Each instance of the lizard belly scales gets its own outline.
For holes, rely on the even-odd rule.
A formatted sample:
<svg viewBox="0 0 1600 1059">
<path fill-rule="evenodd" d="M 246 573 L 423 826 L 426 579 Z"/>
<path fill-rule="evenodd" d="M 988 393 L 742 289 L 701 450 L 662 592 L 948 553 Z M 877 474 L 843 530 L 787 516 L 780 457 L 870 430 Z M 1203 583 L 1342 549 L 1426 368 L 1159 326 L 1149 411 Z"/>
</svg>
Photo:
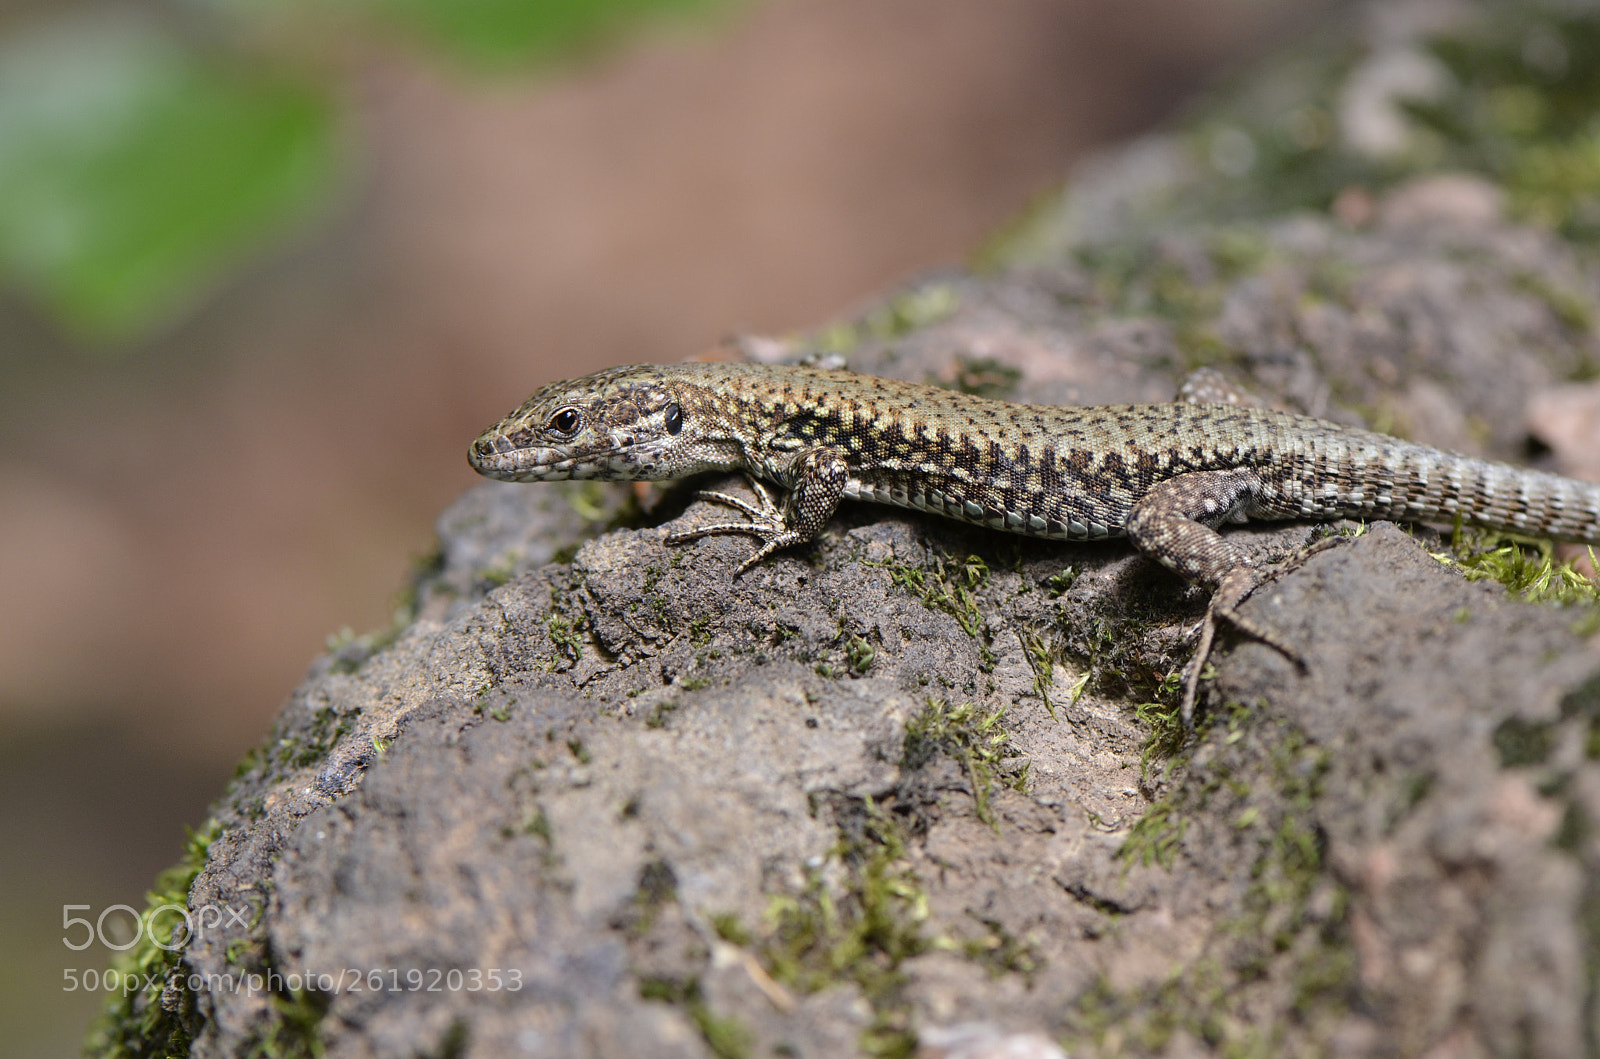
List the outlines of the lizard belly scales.
<svg viewBox="0 0 1600 1059">
<path fill-rule="evenodd" d="M 1008 532 L 1060 540 L 1094 540 L 1128 536 L 1139 550 L 1214 593 L 1196 658 L 1203 661 L 1219 618 L 1292 655 L 1266 632 L 1245 622 L 1234 609 L 1260 580 L 1247 558 L 1215 531 L 1222 523 L 1254 519 L 1379 518 L 1466 523 L 1540 537 L 1600 543 L 1600 486 L 1467 457 L 1304 416 L 1230 403 L 1175 403 L 1073 407 L 1009 403 L 897 380 L 817 368 L 727 364 L 620 367 L 545 387 L 473 443 L 468 459 L 481 474 L 511 482 L 580 478 L 665 480 L 711 471 L 743 471 L 784 491 L 781 507 L 758 488 L 760 506 L 718 492 L 707 497 L 741 510 L 748 519 L 675 532 L 671 543 L 722 532 L 750 534 L 762 543 L 739 573 L 780 549 L 815 538 L 841 499 L 859 499 L 924 511 Z M 1186 719 L 1193 703 L 1198 664 L 1191 664 L 1182 707 Z"/>
</svg>

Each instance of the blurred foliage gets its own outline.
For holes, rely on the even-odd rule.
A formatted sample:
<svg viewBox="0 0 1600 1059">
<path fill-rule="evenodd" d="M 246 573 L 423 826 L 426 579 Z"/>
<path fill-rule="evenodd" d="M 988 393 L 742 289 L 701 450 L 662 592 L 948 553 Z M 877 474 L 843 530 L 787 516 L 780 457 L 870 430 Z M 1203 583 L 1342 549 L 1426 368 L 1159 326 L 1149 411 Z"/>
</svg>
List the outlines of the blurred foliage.
<svg viewBox="0 0 1600 1059">
<path fill-rule="evenodd" d="M 214 281 L 221 266 L 326 193 L 335 171 L 332 109 L 324 91 L 254 71 L 236 72 L 205 61 L 138 21 L 79 16 L 9 40 L 0 51 L 0 260 L 9 278 L 31 291 L 83 337 L 112 339 L 134 335 L 186 305 Z"/>
<path fill-rule="evenodd" d="M 139 9 L 95 3 L 12 21 L 0 43 L 0 280 L 38 300 L 81 344 L 123 349 L 172 321 L 217 287 L 252 254 L 305 228 L 335 195 L 351 170 L 337 101 L 345 68 L 327 56 L 362 54 L 353 37 L 400 36 L 453 65 L 504 73 L 583 54 L 650 19 L 708 8 L 715 0 L 284 0 L 174 0 Z"/>
<path fill-rule="evenodd" d="M 1600 9 L 1565 4 L 1558 0 L 1481 3 L 1476 18 L 1456 19 L 1449 30 L 1427 41 L 1414 66 L 1438 74 L 1432 87 L 1392 88 L 1387 101 L 1405 127 L 1401 140 L 1385 151 L 1354 150 L 1344 135 L 1346 97 L 1356 70 L 1385 60 L 1371 50 L 1318 42 L 1284 62 L 1282 69 L 1254 79 L 1243 95 L 1225 94 L 1196 129 L 1196 152 L 1215 173 L 1244 179 L 1220 182 L 1220 190 L 1203 200 L 1216 219 L 1304 208 L 1326 209 L 1341 191 L 1355 185 L 1381 190 L 1423 173 L 1450 170 L 1478 172 L 1507 188 L 1513 209 L 1522 217 L 1584 240 L 1600 236 Z"/>
<path fill-rule="evenodd" d="M 1180 169 L 1149 193 L 1133 188 L 1111 227 L 1095 212 L 1105 204 L 1053 194 L 981 252 L 977 265 L 986 268 L 1081 254 L 1108 230 L 1126 237 L 1143 226 L 1216 225 L 1308 210 L 1326 213 L 1346 192 L 1369 202 L 1419 176 L 1449 171 L 1479 174 L 1505 190 L 1511 215 L 1593 248 L 1600 243 L 1600 5 L 1559 0 L 1480 0 L 1459 5 L 1434 33 L 1372 40 L 1335 22 L 1218 89 L 1182 123 Z M 1203 345 L 1186 350 L 1203 358 L 1211 352 Z"/>
<path fill-rule="evenodd" d="M 707 9 L 709 0 L 366 0 L 368 8 L 381 17 L 391 18 L 423 34 L 425 44 L 454 55 L 481 70 L 526 66 L 529 62 L 559 60 L 584 53 L 641 23 L 664 16 Z"/>
<path fill-rule="evenodd" d="M 1563 232 L 1567 237 L 1591 241 L 1600 236 L 1600 13 L 1591 8 L 1566 10 L 1536 4 L 1506 8 L 1497 20 L 1468 35 L 1434 40 L 1431 51 L 1451 75 L 1452 87 L 1438 99 L 1410 103 L 1410 115 L 1442 141 L 1444 164 L 1486 173 L 1506 187 L 1514 210 L 1525 218 Z"/>
</svg>

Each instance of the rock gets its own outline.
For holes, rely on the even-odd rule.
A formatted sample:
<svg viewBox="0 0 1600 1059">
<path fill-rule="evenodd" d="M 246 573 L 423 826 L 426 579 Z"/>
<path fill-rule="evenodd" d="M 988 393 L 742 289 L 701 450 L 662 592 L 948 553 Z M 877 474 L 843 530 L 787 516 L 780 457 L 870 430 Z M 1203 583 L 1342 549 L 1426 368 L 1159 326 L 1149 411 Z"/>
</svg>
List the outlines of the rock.
<svg viewBox="0 0 1600 1059">
<path fill-rule="evenodd" d="M 1580 1054 L 1593 1039 L 1600 861 L 1600 656 L 1594 608 L 1536 605 L 1463 575 L 1434 531 L 1342 524 L 1337 542 L 1304 556 L 1319 531 L 1294 524 L 1228 531 L 1278 574 L 1243 607 L 1297 655 L 1225 635 L 1195 733 L 1175 726 L 1173 686 L 1204 598 L 1121 545 L 1041 544 L 883 507 L 847 505 L 820 540 L 731 579 L 751 544 L 732 537 L 666 546 L 668 530 L 719 516 L 682 485 L 647 491 L 594 485 L 480 486 L 441 517 L 439 558 L 417 572 L 413 606 L 393 631 L 352 641 L 317 662 L 161 894 L 186 901 L 197 928 L 169 953 L 131 953 L 156 983 L 115 1008 L 97 1042 L 109 1054 L 236 1055 L 254 1048 L 343 1056 L 1051 1055 L 1056 1054 Z M 1553 230 L 1523 223 L 1482 178 L 1375 188 L 1379 223 L 1353 228 L 1329 212 L 1352 170 L 1331 165 L 1320 205 L 1275 209 L 1274 156 L 1245 89 L 1229 118 L 1255 151 L 1245 177 L 1210 172 L 1206 145 L 1164 136 L 1102 159 L 982 272 L 932 276 L 793 348 L 846 353 L 853 368 L 1047 403 L 1164 400 L 1187 369 L 1211 362 L 1276 404 L 1514 460 L 1528 451 L 1529 402 L 1593 370 L 1597 273 L 1586 256 Z M 1332 106 L 1340 85 L 1312 80 L 1305 105 Z M 1306 166 L 1318 165 L 1314 113 L 1301 122 Z"/>
</svg>

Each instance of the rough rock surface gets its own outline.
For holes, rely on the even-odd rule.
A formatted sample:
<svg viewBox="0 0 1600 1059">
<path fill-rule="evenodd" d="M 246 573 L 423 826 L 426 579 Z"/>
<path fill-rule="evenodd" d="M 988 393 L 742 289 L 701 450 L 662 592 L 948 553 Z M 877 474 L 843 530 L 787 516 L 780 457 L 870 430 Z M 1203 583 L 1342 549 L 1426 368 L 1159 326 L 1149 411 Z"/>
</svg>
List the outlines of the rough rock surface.
<svg viewBox="0 0 1600 1059">
<path fill-rule="evenodd" d="M 440 518 L 440 560 L 417 575 L 415 607 L 391 637 L 359 639 L 319 660 L 221 803 L 186 882 L 190 907 L 249 910 L 181 946 L 187 982 L 135 998 L 115 1034 L 132 1055 L 190 1043 L 194 1054 L 728 1056 L 1145 1054 L 1578 1055 L 1597 1050 L 1600 883 L 1600 651 L 1593 609 L 1530 604 L 1445 562 L 1436 532 L 1343 525 L 1334 544 L 1299 557 L 1327 528 L 1292 525 L 1229 531 L 1283 571 L 1243 608 L 1295 649 L 1303 666 L 1260 644 L 1226 637 L 1195 734 L 1173 726 L 1174 682 L 1205 600 L 1122 545 L 1039 544 L 886 508 L 848 505 L 814 546 L 782 554 L 734 582 L 749 542 L 720 537 L 668 548 L 667 531 L 715 515 L 686 488 L 483 485 Z M 1209 224 L 1144 216 L 1200 177 L 1179 139 L 1135 145 L 1084 177 L 993 273 L 929 278 L 848 324 L 791 343 L 748 343 L 760 356 L 846 349 L 852 368 L 1045 403 L 1164 399 L 1187 368 L 1209 360 L 1282 405 L 1507 460 L 1535 457 L 1526 409 L 1595 372 L 1597 272 L 1587 254 L 1546 229 L 1510 218 L 1494 185 L 1464 175 L 1402 182 L 1370 203 Z M 277 985 L 259 990 L 195 976 L 253 973 Z"/>
</svg>

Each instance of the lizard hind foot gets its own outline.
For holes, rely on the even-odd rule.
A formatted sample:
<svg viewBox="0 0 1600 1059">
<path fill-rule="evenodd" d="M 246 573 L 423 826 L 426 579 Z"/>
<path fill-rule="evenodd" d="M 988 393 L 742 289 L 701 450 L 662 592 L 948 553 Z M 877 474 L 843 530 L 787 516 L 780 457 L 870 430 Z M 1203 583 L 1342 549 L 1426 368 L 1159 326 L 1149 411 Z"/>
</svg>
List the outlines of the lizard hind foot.
<svg viewBox="0 0 1600 1059">
<path fill-rule="evenodd" d="M 1183 692 L 1180 704 L 1180 719 L 1185 730 L 1192 730 L 1199 682 L 1214 645 L 1218 623 L 1226 623 L 1246 636 L 1271 648 L 1291 661 L 1303 672 L 1309 668 L 1303 656 L 1271 630 L 1243 616 L 1237 607 L 1256 590 L 1277 575 L 1278 570 L 1265 575 L 1253 567 L 1239 566 L 1226 574 L 1212 596 L 1200 626 L 1200 637 L 1194 654 L 1184 673 Z"/>
</svg>

